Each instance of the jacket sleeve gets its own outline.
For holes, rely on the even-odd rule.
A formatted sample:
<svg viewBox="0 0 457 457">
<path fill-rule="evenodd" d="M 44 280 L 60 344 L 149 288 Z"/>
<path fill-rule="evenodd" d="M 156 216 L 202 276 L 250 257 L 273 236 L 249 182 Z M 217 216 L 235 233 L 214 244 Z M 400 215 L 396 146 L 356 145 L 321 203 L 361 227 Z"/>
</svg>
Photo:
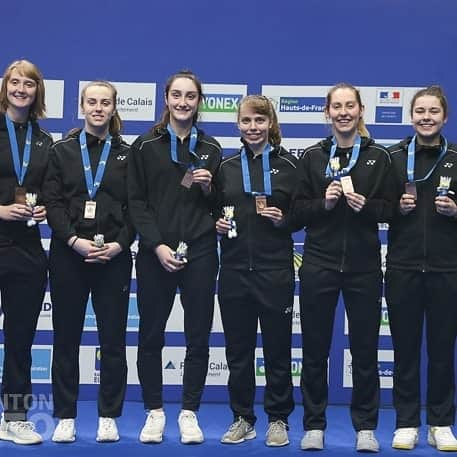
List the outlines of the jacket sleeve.
<svg viewBox="0 0 457 457">
<path fill-rule="evenodd" d="M 53 231 L 53 235 L 65 242 L 71 237 L 76 234 L 74 227 L 72 227 L 69 209 L 63 197 L 63 189 L 61 169 L 61 164 L 55 147 L 52 147 L 43 185 L 43 199 L 45 203 L 47 214 L 47 220 L 49 225 Z"/>
<path fill-rule="evenodd" d="M 143 151 L 139 147 L 139 139 L 132 146 L 129 154 L 127 188 L 128 186 L 128 203 L 131 220 L 133 224 L 140 236 L 142 244 L 147 248 L 153 249 L 157 246 L 163 243 L 162 236 L 159 229 L 157 221 L 157 216 L 155 211 L 148 202 L 147 195 L 147 182 L 146 173 L 143 155 Z"/>
</svg>

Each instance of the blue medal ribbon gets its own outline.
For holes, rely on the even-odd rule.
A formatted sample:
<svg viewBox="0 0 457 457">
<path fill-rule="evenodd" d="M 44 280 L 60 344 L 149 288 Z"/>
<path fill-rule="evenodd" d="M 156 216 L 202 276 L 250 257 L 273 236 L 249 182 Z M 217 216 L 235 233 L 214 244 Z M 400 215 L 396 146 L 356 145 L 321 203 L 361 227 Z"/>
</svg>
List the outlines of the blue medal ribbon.
<svg viewBox="0 0 457 457">
<path fill-rule="evenodd" d="M 446 138 L 443 138 L 443 142 L 439 156 L 437 160 L 426 176 L 420 179 L 414 179 L 415 161 L 416 138 L 415 134 L 408 146 L 407 167 L 407 176 L 408 182 L 422 182 L 427 180 L 431 175 L 436 168 L 438 164 L 443 158 L 447 151 L 448 144 Z"/>
<path fill-rule="evenodd" d="M 111 147 L 111 141 L 112 137 L 108 134 L 105 140 L 105 142 L 96 171 L 95 182 L 93 178 L 86 138 L 86 133 L 83 128 L 79 136 L 81 154 L 84 170 L 87 189 L 90 199 L 93 200 L 101 184 Z"/>
<path fill-rule="evenodd" d="M 22 186 L 28 167 L 30 161 L 31 147 L 32 129 L 32 125 L 30 121 L 28 121 L 27 126 L 26 137 L 23 154 L 22 167 L 20 163 L 19 150 L 15 129 L 13 121 L 12 121 L 5 112 L 5 118 L 8 132 L 15 172 L 19 186 Z"/>
<path fill-rule="evenodd" d="M 271 178 L 270 163 L 270 159 L 271 145 L 267 143 L 264 149 L 262 156 L 263 179 L 264 181 L 264 192 L 252 191 L 249 168 L 246 152 L 244 146 L 241 151 L 241 162 L 243 182 L 244 191 L 253 195 L 265 195 L 270 196 L 272 195 Z"/>
<path fill-rule="evenodd" d="M 201 159 L 195 151 L 198 137 L 198 132 L 195 126 L 192 126 L 190 134 L 189 145 L 189 153 L 197 159 L 197 166 L 191 163 L 182 162 L 178 160 L 177 147 L 177 136 L 170 124 L 168 124 L 167 129 L 170 135 L 171 142 L 170 149 L 170 155 L 173 162 L 178 164 L 185 165 L 191 170 L 195 168 L 201 167 Z"/>
<path fill-rule="evenodd" d="M 347 175 L 355 165 L 359 157 L 361 144 L 361 137 L 357 134 L 351 153 L 349 164 L 338 173 L 342 176 Z M 332 139 L 332 147 L 331 147 L 329 160 L 326 168 L 325 177 L 329 178 L 333 177 L 332 171 L 330 165 L 330 160 L 335 156 L 337 147 L 338 147 L 335 135 Z"/>
</svg>

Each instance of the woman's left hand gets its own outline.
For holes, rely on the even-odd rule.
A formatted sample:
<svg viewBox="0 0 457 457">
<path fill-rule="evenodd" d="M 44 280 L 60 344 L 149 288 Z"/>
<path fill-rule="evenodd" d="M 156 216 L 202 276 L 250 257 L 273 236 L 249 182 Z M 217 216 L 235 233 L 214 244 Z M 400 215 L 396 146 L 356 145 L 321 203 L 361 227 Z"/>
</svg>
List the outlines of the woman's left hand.
<svg viewBox="0 0 457 457">
<path fill-rule="evenodd" d="M 366 199 L 363 195 L 353 192 L 345 194 L 346 200 L 348 204 L 354 211 L 358 213 L 362 210 L 366 203 Z"/>
<path fill-rule="evenodd" d="M 435 199 L 435 204 L 436 210 L 439 214 L 450 217 L 457 217 L 457 206 L 454 200 L 446 196 L 437 196 Z"/>
<path fill-rule="evenodd" d="M 280 208 L 274 207 L 265 207 L 259 214 L 262 216 L 266 217 L 271 220 L 276 227 L 280 226 L 283 222 L 284 220 L 284 216 Z"/>
<path fill-rule="evenodd" d="M 33 209 L 33 217 L 32 215 L 33 220 L 37 222 L 41 222 L 46 219 L 46 215 L 47 215 L 45 206 L 35 206 Z"/>
</svg>

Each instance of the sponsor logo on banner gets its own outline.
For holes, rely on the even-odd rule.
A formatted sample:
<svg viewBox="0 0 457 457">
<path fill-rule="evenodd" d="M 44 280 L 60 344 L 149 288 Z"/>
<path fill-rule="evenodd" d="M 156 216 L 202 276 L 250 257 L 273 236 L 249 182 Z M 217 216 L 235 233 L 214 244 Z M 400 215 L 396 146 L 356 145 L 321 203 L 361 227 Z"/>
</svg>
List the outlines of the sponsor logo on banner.
<svg viewBox="0 0 457 457">
<path fill-rule="evenodd" d="M 225 85 L 221 84 L 203 84 L 204 99 L 201 104 L 200 109 L 200 120 L 204 122 L 236 122 L 236 114 L 240 100 L 247 94 L 247 85 L 243 85 L 229 84 Z"/>
<path fill-rule="evenodd" d="M 33 382 L 42 383 L 48 383 L 51 378 L 51 368 L 52 350 L 50 346 L 33 346 L 31 352 L 32 357 L 31 374 L 31 378 Z M 0 347 L 0 379 L 3 374 L 4 352 L 4 348 L 2 344 Z"/>
<path fill-rule="evenodd" d="M 156 83 L 124 82 L 113 82 L 112 84 L 116 87 L 118 95 L 116 108 L 123 121 L 153 121 L 155 118 L 156 94 Z M 79 85 L 78 104 L 80 99 L 82 90 L 89 81 L 80 81 Z M 84 118 L 79 109 L 78 119 Z"/>
<path fill-rule="evenodd" d="M 317 123 L 321 124 L 325 123 L 324 111 L 325 105 L 325 99 L 329 86 L 282 86 L 264 85 L 262 88 L 262 94 L 272 100 L 278 114 L 278 119 L 280 123 Z"/>
<path fill-rule="evenodd" d="M 50 293 L 46 291 L 41 310 L 39 317 L 37 326 L 37 330 L 53 330 L 52 321 L 52 305 L 50 295 Z"/>
<path fill-rule="evenodd" d="M 382 89 L 378 90 L 378 105 L 401 105 L 402 103 L 402 91 L 398 89 L 396 90 Z"/>
<path fill-rule="evenodd" d="M 397 124 L 401 124 L 403 120 L 403 101 L 402 90 L 397 88 L 397 89 L 382 88 L 377 90 L 377 102 L 375 119 L 376 123 Z"/>
<path fill-rule="evenodd" d="M 300 386 L 300 379 L 302 368 L 302 352 L 301 348 L 292 348 L 291 357 L 291 371 L 293 384 L 296 386 Z M 261 386 L 265 386 L 265 361 L 262 348 L 257 348 L 256 351 L 255 363 L 256 385 Z"/>
<path fill-rule="evenodd" d="M 390 389 L 393 385 L 393 367 L 394 355 L 393 350 L 378 350 L 378 369 L 380 380 L 380 387 L 384 389 Z M 343 387 L 351 388 L 353 387 L 352 376 L 352 357 L 349 349 L 344 349 L 344 356 L 343 383 Z"/>
<path fill-rule="evenodd" d="M 276 101 L 275 102 L 277 111 L 280 113 L 289 112 L 303 112 L 320 113 L 324 112 L 325 106 L 325 97 L 280 97 L 272 100 Z"/>
</svg>

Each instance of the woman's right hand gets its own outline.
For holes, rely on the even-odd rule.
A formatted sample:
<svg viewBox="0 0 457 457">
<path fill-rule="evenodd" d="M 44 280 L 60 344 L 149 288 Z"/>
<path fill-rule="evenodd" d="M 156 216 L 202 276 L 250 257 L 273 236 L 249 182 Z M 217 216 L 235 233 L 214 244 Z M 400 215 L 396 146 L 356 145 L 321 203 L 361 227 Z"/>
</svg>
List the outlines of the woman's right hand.
<svg viewBox="0 0 457 457">
<path fill-rule="evenodd" d="M 179 260 L 174 257 L 175 252 L 168 246 L 164 244 L 160 244 L 155 248 L 155 252 L 162 266 L 166 271 L 171 272 L 176 272 L 182 269 L 186 265 L 186 261 L 182 260 Z"/>
<path fill-rule="evenodd" d="M 26 221 L 30 219 L 33 214 L 32 210 L 29 206 L 15 203 L 10 205 L 0 206 L 0 219 L 7 221 Z"/>
<path fill-rule="evenodd" d="M 222 235 L 226 235 L 230 229 L 231 227 L 231 223 L 224 218 L 219 218 L 216 223 L 216 229 L 218 234 Z"/>
<path fill-rule="evenodd" d="M 340 181 L 333 180 L 329 185 L 326 190 L 325 197 L 325 209 L 329 211 L 333 209 L 336 205 L 343 193 L 342 188 Z"/>
<path fill-rule="evenodd" d="M 416 205 L 416 201 L 414 195 L 405 193 L 401 197 L 399 202 L 400 214 L 405 215 L 409 213 L 415 209 Z"/>
<path fill-rule="evenodd" d="M 82 238 L 77 238 L 75 241 L 73 237 L 68 243 L 72 248 L 75 251 L 85 259 L 89 263 L 106 263 L 103 259 L 99 259 L 98 256 L 107 249 L 105 247 L 99 248 L 94 245 L 93 241 Z"/>
</svg>

